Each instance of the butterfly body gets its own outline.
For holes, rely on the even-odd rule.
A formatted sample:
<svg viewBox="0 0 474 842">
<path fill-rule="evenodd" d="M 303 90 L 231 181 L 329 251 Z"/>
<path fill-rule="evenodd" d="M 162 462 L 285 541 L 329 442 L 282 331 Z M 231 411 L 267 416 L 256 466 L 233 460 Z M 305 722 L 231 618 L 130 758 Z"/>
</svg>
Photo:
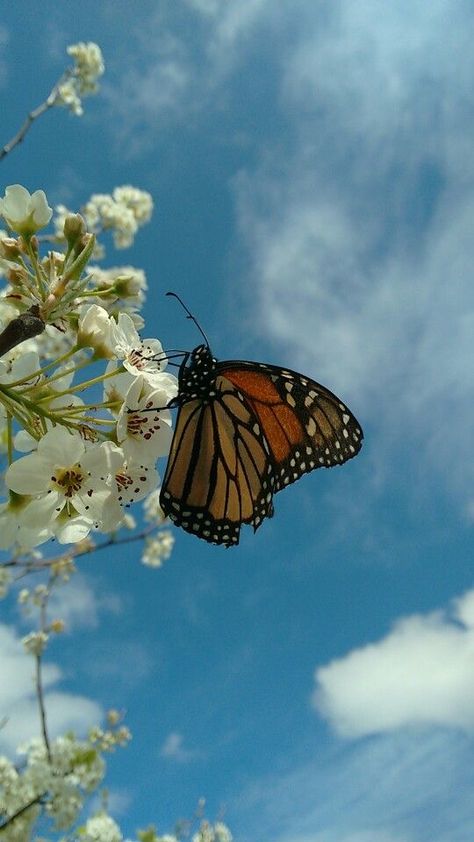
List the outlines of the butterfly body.
<svg viewBox="0 0 474 842">
<path fill-rule="evenodd" d="M 273 495 L 308 472 L 318 468 L 341 464 L 356 455 L 360 448 L 363 436 L 360 426 L 348 408 L 329 390 L 312 380 L 289 369 L 247 361 L 217 361 L 207 345 L 200 345 L 184 358 L 180 368 L 178 395 L 171 405 L 178 407 L 178 416 L 160 500 L 163 511 L 179 526 L 211 543 L 232 546 L 238 544 L 241 524 L 251 524 L 256 531 L 264 519 L 273 515 Z"/>
</svg>

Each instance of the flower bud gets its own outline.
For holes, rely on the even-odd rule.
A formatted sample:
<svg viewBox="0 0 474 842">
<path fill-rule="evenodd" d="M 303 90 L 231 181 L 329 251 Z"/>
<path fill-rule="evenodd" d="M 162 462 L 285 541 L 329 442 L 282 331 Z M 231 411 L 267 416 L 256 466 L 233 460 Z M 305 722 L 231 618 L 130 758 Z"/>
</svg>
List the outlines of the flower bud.
<svg viewBox="0 0 474 842">
<path fill-rule="evenodd" d="M 19 268 L 10 268 L 6 274 L 7 279 L 12 287 L 22 287 L 26 284 L 28 279 L 27 272 L 23 268 L 17 267 Z"/>
<path fill-rule="evenodd" d="M 63 233 L 70 248 L 74 247 L 79 240 L 83 237 L 87 230 L 85 222 L 83 218 L 80 214 L 71 214 L 66 217 L 64 224 Z"/>
<path fill-rule="evenodd" d="M 15 238 L 8 237 L 0 240 L 0 258 L 10 261 L 17 261 L 20 255 L 20 250 L 18 242 Z"/>
<path fill-rule="evenodd" d="M 65 628 L 65 622 L 61 619 L 56 619 L 51 622 L 49 627 L 50 631 L 51 631 L 55 633 L 60 633 L 64 632 Z"/>
</svg>

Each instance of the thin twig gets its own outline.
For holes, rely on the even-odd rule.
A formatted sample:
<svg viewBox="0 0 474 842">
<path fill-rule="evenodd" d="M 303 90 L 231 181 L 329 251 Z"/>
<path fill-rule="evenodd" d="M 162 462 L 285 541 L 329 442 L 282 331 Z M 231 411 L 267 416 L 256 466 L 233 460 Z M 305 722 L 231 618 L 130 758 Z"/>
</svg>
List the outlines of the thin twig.
<svg viewBox="0 0 474 842">
<path fill-rule="evenodd" d="M 41 804 L 47 793 L 45 792 L 32 799 L 27 803 L 20 808 L 13 814 L 6 819 L 0 826 L 0 834 L 12 823 L 24 813 L 28 810 L 33 806 L 37 804 Z"/>
<path fill-rule="evenodd" d="M 39 708 L 42 732 L 44 742 L 49 763 L 52 764 L 52 758 L 49 737 L 47 728 L 46 711 L 44 699 L 42 676 L 42 653 L 38 652 L 35 656 L 36 667 L 35 674 L 36 691 L 37 695 Z M 40 632 L 45 633 L 46 627 L 46 615 L 47 603 L 50 593 L 49 583 L 41 602 L 40 611 Z"/>
<path fill-rule="evenodd" d="M 155 530 L 159 529 L 161 525 L 152 524 L 139 532 L 119 538 L 112 537 L 101 543 L 85 549 L 76 551 L 72 550 L 68 553 L 63 553 L 48 559 L 43 560 L 30 563 L 26 562 L 26 570 L 14 580 L 16 581 L 31 572 L 37 572 L 48 568 L 61 560 L 66 556 L 73 560 L 89 554 L 98 551 L 114 546 L 130 543 L 144 539 Z M 0 569 L 10 567 L 18 567 L 22 565 L 21 559 L 12 559 L 0 565 Z"/>
<path fill-rule="evenodd" d="M 46 714 L 42 682 L 42 659 L 40 654 L 35 655 L 36 667 L 35 676 L 36 690 L 40 714 L 42 733 L 49 762 L 51 763 L 52 759 L 48 733 L 47 729 Z"/>
<path fill-rule="evenodd" d="M 21 143 L 34 121 L 40 117 L 44 113 L 55 105 L 58 102 L 60 86 L 72 75 L 74 75 L 74 70 L 71 69 L 66 71 L 58 82 L 54 86 L 46 100 L 29 113 L 25 121 L 20 129 L 8 143 L 6 143 L 0 151 L 0 160 L 10 153 L 14 147 Z"/>
</svg>

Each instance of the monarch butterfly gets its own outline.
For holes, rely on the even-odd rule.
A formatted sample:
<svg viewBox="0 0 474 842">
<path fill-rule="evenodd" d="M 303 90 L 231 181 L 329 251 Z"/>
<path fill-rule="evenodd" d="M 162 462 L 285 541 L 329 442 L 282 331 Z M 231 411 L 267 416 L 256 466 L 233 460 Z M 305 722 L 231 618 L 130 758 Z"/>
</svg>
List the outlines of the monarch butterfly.
<svg viewBox="0 0 474 842">
<path fill-rule="evenodd" d="M 205 334 L 179 298 L 175 295 L 198 327 L 206 342 L 185 355 L 180 367 L 178 379 L 178 395 L 169 406 L 178 408 L 178 415 L 160 498 L 162 510 L 177 526 L 211 543 L 232 546 L 238 545 L 241 526 L 250 523 L 256 532 L 264 519 L 273 516 L 273 495 L 312 470 L 341 464 L 355 456 L 361 448 L 363 433 L 356 419 L 342 401 L 325 387 L 308 378 L 289 369 L 248 361 L 218 361 L 212 354 Z"/>
</svg>

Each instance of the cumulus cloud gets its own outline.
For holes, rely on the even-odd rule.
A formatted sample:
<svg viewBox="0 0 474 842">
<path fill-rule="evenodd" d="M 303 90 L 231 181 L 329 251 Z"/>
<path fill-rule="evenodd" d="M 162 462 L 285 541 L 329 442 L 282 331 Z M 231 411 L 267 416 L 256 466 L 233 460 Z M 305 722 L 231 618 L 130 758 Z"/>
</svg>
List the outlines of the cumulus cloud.
<svg viewBox="0 0 474 842">
<path fill-rule="evenodd" d="M 461 728 L 471 732 L 474 728 L 474 673 L 472 666 L 474 647 L 474 591 L 469 591 L 456 601 L 445 611 L 439 611 L 424 615 L 414 615 L 399 619 L 387 636 L 377 642 L 354 650 L 345 656 L 317 669 L 315 675 L 316 687 L 313 698 L 315 707 L 341 736 L 353 738 L 393 731 L 400 728 L 431 726 Z"/>
<path fill-rule="evenodd" d="M 13 629 L 6 625 L 0 624 L 0 658 L 2 666 L 0 688 L 0 718 L 4 724 L 0 731 L 0 749 L 13 752 L 18 745 L 33 736 L 40 735 L 40 725 L 37 699 L 35 693 L 33 658 L 26 655 L 20 640 Z M 48 731 L 53 737 L 69 729 L 73 729 L 79 734 L 102 719 L 103 711 L 97 703 L 83 695 L 63 692 L 55 689 L 62 677 L 61 669 L 55 664 L 45 660 L 43 668 L 43 684 L 45 691 L 45 702 L 48 714 Z"/>
</svg>

